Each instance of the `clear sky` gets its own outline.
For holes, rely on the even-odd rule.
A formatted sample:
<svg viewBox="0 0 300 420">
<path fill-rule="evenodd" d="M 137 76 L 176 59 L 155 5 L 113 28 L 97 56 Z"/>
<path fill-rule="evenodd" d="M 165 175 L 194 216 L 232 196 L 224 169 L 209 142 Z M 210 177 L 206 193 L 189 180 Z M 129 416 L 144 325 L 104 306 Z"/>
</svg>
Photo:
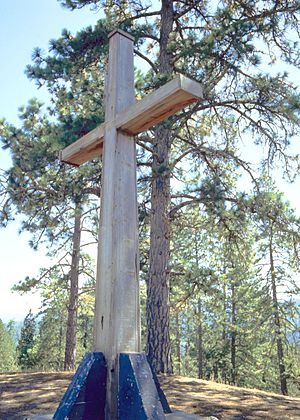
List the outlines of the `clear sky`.
<svg viewBox="0 0 300 420">
<path fill-rule="evenodd" d="M 27 103 L 30 98 L 37 97 L 47 102 L 47 92 L 36 88 L 34 84 L 27 79 L 24 73 L 26 65 L 30 63 L 33 49 L 37 47 L 47 50 L 50 39 L 59 37 L 63 28 L 67 28 L 73 32 L 95 23 L 100 16 L 100 11 L 96 12 L 86 9 L 73 12 L 62 8 L 56 0 L 1 0 L 0 5 L 0 49 L 1 63 L 0 72 L 1 76 L 0 83 L 0 118 L 4 117 L 11 123 L 18 124 L 18 108 Z M 30 237 L 24 233 L 18 235 L 19 222 L 15 221 L 6 229 L 0 229 L 0 318 L 5 322 L 12 318 L 19 320 L 24 318 L 29 309 L 37 310 L 39 303 L 39 298 L 30 296 L 20 296 L 10 291 L 11 286 L 26 277 L 37 273 L 39 268 L 46 266 L 49 262 L 43 249 L 37 252 L 31 250 L 28 244 Z M 278 176 L 279 187 L 286 192 L 286 197 L 297 210 L 300 216 L 300 181 L 292 186 L 281 182 Z M 4 169 L 9 167 L 10 161 L 8 153 L 0 149 L 0 168 Z M 300 152 L 299 139 L 293 144 L 293 152 Z"/>
<path fill-rule="evenodd" d="M 30 98 L 35 97 L 47 102 L 47 92 L 36 88 L 35 84 L 27 79 L 24 73 L 26 65 L 30 63 L 33 49 L 37 47 L 47 50 L 50 39 L 55 39 L 59 37 L 63 28 L 67 28 L 73 32 L 77 32 L 84 27 L 95 24 L 100 15 L 100 11 L 97 13 L 86 8 L 75 12 L 62 8 L 56 0 L 0 0 L 0 54 L 1 58 L 0 75 L 0 117 L 14 124 L 19 124 L 18 115 L 18 108 L 27 103 Z M 0 319 L 6 322 L 11 318 L 22 320 L 29 310 L 37 310 L 39 303 L 39 297 L 25 296 L 20 296 L 10 291 L 11 286 L 28 275 L 33 275 L 38 272 L 39 268 L 48 265 L 48 260 L 43 249 L 38 252 L 33 251 L 28 244 L 30 236 L 24 233 L 18 236 L 19 223 L 15 222 L 5 229 L 0 229 Z M 8 153 L 0 149 L 0 168 L 4 169 L 9 167 L 10 161 Z"/>
</svg>

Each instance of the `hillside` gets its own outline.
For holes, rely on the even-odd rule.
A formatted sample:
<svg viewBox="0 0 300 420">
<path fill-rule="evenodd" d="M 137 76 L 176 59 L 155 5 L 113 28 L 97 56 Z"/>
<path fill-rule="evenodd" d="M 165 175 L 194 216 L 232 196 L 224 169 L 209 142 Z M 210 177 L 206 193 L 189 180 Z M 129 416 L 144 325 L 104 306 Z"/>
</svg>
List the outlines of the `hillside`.
<svg viewBox="0 0 300 420">
<path fill-rule="evenodd" d="M 280 395 L 268 393 L 256 390 L 252 390 L 222 385 L 212 382 L 177 376 L 160 377 L 161 384 L 168 398 L 169 402 L 174 409 L 183 410 L 190 413 L 196 413 L 205 416 L 213 415 L 222 420 L 264 420 L 268 419 L 277 420 L 300 420 L 300 398 L 284 397 Z M 72 373 L 44 373 L 38 372 L 36 373 L 18 373 L 0 374 L 0 420 L 7 420 L 22 419 L 34 414 L 51 412 L 55 411 L 57 405 L 72 377 Z"/>
</svg>

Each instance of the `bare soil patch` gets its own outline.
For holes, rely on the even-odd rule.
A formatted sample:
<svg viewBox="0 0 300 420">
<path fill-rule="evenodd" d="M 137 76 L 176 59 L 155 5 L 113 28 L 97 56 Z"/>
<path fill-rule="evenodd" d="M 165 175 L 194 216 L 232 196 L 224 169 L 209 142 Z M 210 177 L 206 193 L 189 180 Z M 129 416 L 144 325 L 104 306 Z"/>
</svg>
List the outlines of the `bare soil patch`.
<svg viewBox="0 0 300 420">
<path fill-rule="evenodd" d="M 196 379 L 176 376 L 160 377 L 161 384 L 170 404 L 173 409 L 180 410 L 205 416 L 215 416 L 221 420 L 286 420 L 290 419 L 300 420 L 300 398 L 285 397 L 278 395 L 255 390 L 233 387 Z M 65 372 L 51 373 L 38 373 L 16 373 L 0 374 L 0 420 L 7 420 L 23 419 L 35 414 L 54 412 L 74 374 Z"/>
</svg>

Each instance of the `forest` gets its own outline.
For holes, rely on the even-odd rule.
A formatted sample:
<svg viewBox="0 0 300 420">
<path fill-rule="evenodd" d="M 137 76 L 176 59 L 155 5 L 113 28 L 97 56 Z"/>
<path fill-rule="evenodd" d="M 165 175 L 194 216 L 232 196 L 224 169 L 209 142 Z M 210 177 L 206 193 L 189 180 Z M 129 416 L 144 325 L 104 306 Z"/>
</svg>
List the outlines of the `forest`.
<svg viewBox="0 0 300 420">
<path fill-rule="evenodd" d="M 292 184 L 299 175 L 300 162 L 294 146 L 299 142 L 300 104 L 299 87 L 292 76 L 299 72 L 299 3 L 285 0 L 218 0 L 164 0 L 152 2 L 146 0 L 60 0 L 61 5 L 72 10 L 90 7 L 99 13 L 98 23 L 73 34 L 64 28 L 59 39 L 50 40 L 47 53 L 36 47 L 25 74 L 39 86 L 45 86 L 52 98 L 47 107 L 34 98 L 20 109 L 20 128 L 0 118 L 0 140 L 2 147 L 10 151 L 13 165 L 7 171 L 0 170 L 0 224 L 3 229 L 18 215 L 22 218 L 21 230 L 31 233 L 31 246 L 35 249 L 45 243 L 52 262 L 51 267 L 41 267 L 38 277 L 24 277 L 13 289 L 22 294 L 38 290 L 42 300 L 39 314 L 29 313 L 20 328 L 12 322 L 5 324 L 0 320 L 0 372 L 37 370 L 48 371 L 74 370 L 86 352 L 92 350 L 95 279 L 95 262 L 89 251 L 98 241 L 99 206 L 101 193 L 101 161 L 96 159 L 77 168 L 59 163 L 58 152 L 104 121 L 104 87 L 108 48 L 108 34 L 118 26 L 135 38 L 135 55 L 143 65 L 135 68 L 135 87 L 138 100 L 178 74 L 183 74 L 201 83 L 204 90 L 204 100 L 188 107 L 136 138 L 138 171 L 137 175 L 140 254 L 140 278 L 143 347 L 155 372 L 161 374 L 177 374 L 295 396 L 300 396 L 300 218 L 276 185 L 275 174 Z"/>
</svg>

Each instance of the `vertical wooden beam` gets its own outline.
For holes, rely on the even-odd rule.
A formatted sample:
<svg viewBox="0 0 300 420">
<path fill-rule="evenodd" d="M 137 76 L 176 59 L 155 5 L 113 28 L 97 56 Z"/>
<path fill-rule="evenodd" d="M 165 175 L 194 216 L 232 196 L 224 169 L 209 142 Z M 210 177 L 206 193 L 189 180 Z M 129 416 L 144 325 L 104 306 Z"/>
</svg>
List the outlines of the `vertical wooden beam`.
<svg viewBox="0 0 300 420">
<path fill-rule="evenodd" d="M 107 124 L 104 136 L 103 161 L 99 241 L 97 269 L 96 300 L 94 334 L 94 350 L 104 353 L 108 366 L 108 375 L 106 409 L 106 418 L 111 419 L 117 418 L 118 354 L 122 352 L 136 352 L 140 350 L 138 256 L 137 209 L 136 176 L 136 148 L 134 140 L 131 136 L 118 132 L 113 124 Z M 127 33 L 117 30 L 110 33 L 109 48 L 109 63 L 106 84 L 106 121 L 113 121 L 117 114 L 124 112 L 135 101 L 134 94 L 133 40 Z"/>
</svg>

